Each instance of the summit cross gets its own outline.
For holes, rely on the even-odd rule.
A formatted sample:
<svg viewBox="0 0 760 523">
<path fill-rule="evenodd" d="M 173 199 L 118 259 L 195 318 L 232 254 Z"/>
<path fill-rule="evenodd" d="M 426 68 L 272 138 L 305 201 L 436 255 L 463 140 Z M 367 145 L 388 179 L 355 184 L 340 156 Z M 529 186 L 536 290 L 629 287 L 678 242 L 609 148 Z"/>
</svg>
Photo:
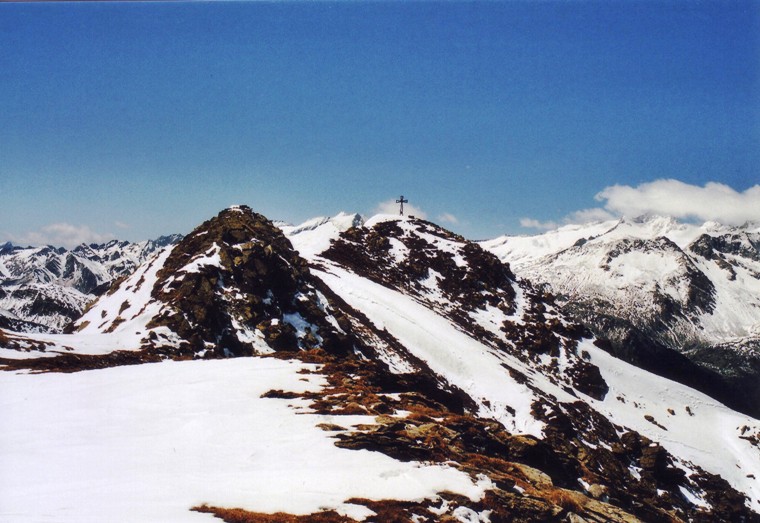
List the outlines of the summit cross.
<svg viewBox="0 0 760 523">
<path fill-rule="evenodd" d="M 399 199 L 395 200 L 397 201 L 395 202 L 400 204 L 400 215 L 402 215 L 404 214 L 404 210 L 403 209 L 404 203 L 408 203 L 408 200 L 404 199 L 404 197 L 402 194 Z"/>
</svg>

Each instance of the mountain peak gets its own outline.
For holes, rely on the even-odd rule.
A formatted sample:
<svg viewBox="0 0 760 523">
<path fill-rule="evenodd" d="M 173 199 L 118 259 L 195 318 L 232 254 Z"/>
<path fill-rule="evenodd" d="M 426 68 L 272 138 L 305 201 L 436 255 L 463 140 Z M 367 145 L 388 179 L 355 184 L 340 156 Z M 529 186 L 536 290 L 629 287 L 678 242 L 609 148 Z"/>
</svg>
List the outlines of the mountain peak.
<svg viewBox="0 0 760 523">
<path fill-rule="evenodd" d="M 306 261 L 299 256 L 281 230 L 265 217 L 245 205 L 224 210 L 199 226 L 175 245 L 164 249 L 161 253 L 97 302 L 79 322 L 81 332 L 139 334 L 132 338 L 133 350 L 142 350 L 144 354 L 176 358 L 218 358 L 264 354 L 280 350 L 309 350 L 319 347 L 331 353 L 345 352 L 353 345 L 331 312 L 328 290 L 320 291 L 321 286 L 311 275 Z"/>
<path fill-rule="evenodd" d="M 379 223 L 386 222 L 395 222 L 404 221 L 417 220 L 419 219 L 412 215 L 388 214 L 384 213 L 380 213 L 372 216 L 365 222 L 365 226 L 372 227 Z"/>
<path fill-rule="evenodd" d="M 9 253 L 13 251 L 14 250 L 14 246 L 12 242 L 8 241 L 0 245 L 0 255 Z"/>
<path fill-rule="evenodd" d="M 251 209 L 248 205 L 240 204 L 234 204 L 223 210 L 220 214 L 221 214 L 228 211 L 235 212 L 243 212 L 243 213 L 252 211 L 251 210 Z"/>
<path fill-rule="evenodd" d="M 267 373 L 228 373 L 220 383 L 231 393 L 245 386 L 245 398 L 224 412 L 237 416 L 253 403 L 286 398 L 301 415 L 307 405 L 340 449 L 382 452 L 390 459 L 442 464 L 481 479 L 487 493 L 457 501 L 466 505 L 452 509 L 447 497 L 413 496 L 427 501 L 418 506 L 341 494 L 329 496 L 357 506 L 365 503 L 380 518 L 441 520 L 450 514 L 475 519 L 542 521 L 562 520 L 648 521 L 691 520 L 750 521 L 758 505 L 758 424 L 689 389 L 613 359 L 584 327 L 570 321 L 555 297 L 513 274 L 508 265 L 478 245 L 423 219 L 387 215 L 357 227 L 351 214 L 314 222 L 291 237 L 329 237 L 342 224 L 349 227 L 331 240 L 329 248 L 304 260 L 278 226 L 246 206 L 220 212 L 176 244 L 162 249 L 100 298 L 81 319 L 82 330 L 69 337 L 24 337 L 0 332 L 0 356 L 16 350 L 19 358 L 0 362 L 19 369 L 72 370 L 171 359 L 205 359 L 279 353 L 261 363 L 298 359 L 315 367 L 294 366 L 292 379 L 251 392 L 250 383 L 268 380 Z M 226 396 L 209 396 L 208 369 L 252 368 L 245 359 L 227 365 L 205 362 L 151 365 L 150 383 L 193 367 L 192 382 L 202 386 L 189 414 L 199 424 Z M 623 238 L 611 242 L 632 248 L 610 250 L 607 264 L 618 270 L 627 255 L 658 266 L 664 258 L 645 249 L 666 245 L 668 253 L 677 252 L 664 239 L 639 241 Z M 257 414 L 262 431 L 290 440 L 296 432 L 280 418 Z M 236 463 L 275 448 L 246 437 L 233 439 L 254 445 L 235 449 Z M 190 386 L 142 395 L 138 405 L 188 392 Z M 350 467 L 362 469 L 368 484 L 386 475 L 349 457 Z M 736 251 L 733 238 L 707 246 L 717 255 Z M 312 443 L 288 451 L 298 453 L 301 462 L 314 463 Z M 299 495 L 300 473 L 282 489 L 289 499 Z M 222 441 L 231 434 L 224 423 L 205 434 Z M 305 392 L 292 386 L 310 378 L 323 384 Z M 185 455 L 171 457 L 182 466 L 177 481 L 187 476 Z M 323 459 L 332 474 L 339 477 L 342 466 Z M 177 409 L 161 411 L 161 422 L 174 416 Z M 282 474 L 282 463 L 276 452 L 272 460 Z M 611 280 L 609 271 L 596 281 Z M 20 351 L 40 353 L 36 359 Z M 52 393 L 39 396 L 47 404 Z M 408 485 L 414 482 L 396 473 Z"/>
</svg>

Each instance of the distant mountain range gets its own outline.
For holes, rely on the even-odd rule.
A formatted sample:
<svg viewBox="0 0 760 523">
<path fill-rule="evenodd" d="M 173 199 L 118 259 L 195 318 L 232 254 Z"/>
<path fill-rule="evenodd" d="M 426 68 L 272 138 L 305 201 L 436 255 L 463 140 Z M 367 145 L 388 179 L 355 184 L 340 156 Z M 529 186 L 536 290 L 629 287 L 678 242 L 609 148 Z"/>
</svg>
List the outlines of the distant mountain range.
<svg viewBox="0 0 760 523">
<path fill-rule="evenodd" d="M 83 244 L 71 250 L 49 246 L 39 247 L 22 247 L 7 243 L 0 246 L 0 327 L 29 332 L 58 332 L 81 315 L 86 305 L 100 295 L 118 278 L 130 274 L 156 250 L 179 241 L 181 235 L 172 235 L 136 243 L 114 240 L 104 244 Z"/>
<path fill-rule="evenodd" d="M 615 355 L 646 369 L 691 385 L 755 416 L 760 416 L 760 225 L 752 224 L 736 227 L 712 223 L 700 225 L 683 224 L 669 217 L 646 216 L 634 219 L 623 219 L 583 226 L 569 226 L 540 235 L 524 237 L 503 237 L 480 244 L 509 264 L 518 275 L 546 288 L 555 294 L 564 312 L 610 342 L 609 349 Z"/>
<path fill-rule="evenodd" d="M 54 283 L 94 299 L 61 334 L 0 329 L 0 366 L 10 372 L 0 373 L 0 412 L 7 430 L 0 438 L 0 463 L 29 463 L 30 474 L 1 475 L 0 517 L 34 521 L 49 513 L 59 521 L 111 520 L 129 512 L 135 521 L 182 520 L 192 510 L 228 521 L 594 521 L 760 521 L 760 421 L 666 376 L 695 369 L 712 380 L 712 395 L 726 394 L 741 407 L 728 376 L 750 377 L 755 335 L 757 229 L 714 226 L 695 227 L 656 217 L 565 229 L 534 237 L 510 237 L 477 244 L 423 219 L 381 215 L 365 220 L 349 213 L 296 226 L 274 223 L 246 206 L 235 206 L 201 224 L 188 235 L 146 244 L 116 244 L 73 251 L 5 249 L 2 272 L 17 285 Z M 109 493 L 80 500 L 67 486 L 70 468 L 58 463 L 84 464 L 75 486 L 86 491 L 108 484 Z M 703 355 L 716 350 L 732 364 L 729 371 Z M 57 460 L 36 459 L 63 442 L 66 450 Z M 48 419 L 49 430 L 40 430 L 29 419 Z M 50 397 L 71 407 L 51 409 Z M 109 491 L 124 493 L 126 501 L 114 501 Z"/>
</svg>

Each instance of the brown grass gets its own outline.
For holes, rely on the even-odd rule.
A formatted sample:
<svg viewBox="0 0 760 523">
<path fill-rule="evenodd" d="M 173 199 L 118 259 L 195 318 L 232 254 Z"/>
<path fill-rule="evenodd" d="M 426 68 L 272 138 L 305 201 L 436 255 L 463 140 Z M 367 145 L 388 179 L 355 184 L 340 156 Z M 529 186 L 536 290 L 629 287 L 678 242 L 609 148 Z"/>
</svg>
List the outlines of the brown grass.
<svg viewBox="0 0 760 523">
<path fill-rule="evenodd" d="M 552 491 L 546 492 L 545 499 L 550 502 L 568 512 L 580 513 L 583 512 L 583 507 L 585 503 L 582 502 L 583 495 L 578 493 L 562 489 L 557 489 Z"/>
<path fill-rule="evenodd" d="M 248 511 L 237 508 L 230 509 L 210 506 L 204 504 L 191 508 L 192 511 L 211 514 L 227 523 L 349 523 L 353 523 L 355 520 L 340 515 L 334 511 L 327 511 L 305 515 L 296 515 L 280 512 L 272 514 L 268 514 Z"/>
<path fill-rule="evenodd" d="M 107 333 L 112 333 L 120 324 L 124 323 L 125 319 L 120 316 L 117 316 L 117 317 L 109 327 L 104 331 Z"/>
</svg>

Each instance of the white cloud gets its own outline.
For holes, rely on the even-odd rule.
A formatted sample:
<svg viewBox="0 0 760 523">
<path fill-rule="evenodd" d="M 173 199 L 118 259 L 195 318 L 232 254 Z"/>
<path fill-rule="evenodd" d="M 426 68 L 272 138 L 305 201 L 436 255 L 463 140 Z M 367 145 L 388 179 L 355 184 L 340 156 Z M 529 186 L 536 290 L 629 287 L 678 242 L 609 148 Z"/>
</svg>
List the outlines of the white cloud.
<svg viewBox="0 0 760 523">
<path fill-rule="evenodd" d="M 454 224 L 458 224 L 459 220 L 453 214 L 447 213 L 442 213 L 442 214 L 438 216 L 438 220 L 444 223 Z"/>
<path fill-rule="evenodd" d="M 723 183 L 709 182 L 703 187 L 689 184 L 673 179 L 663 179 L 641 184 L 636 187 L 617 185 L 607 187 L 595 196 L 596 200 L 606 202 L 603 207 L 610 212 L 619 215 L 638 216 L 646 213 L 672 216 L 677 218 L 696 219 L 704 221 L 710 220 L 737 225 L 749 221 L 760 220 L 760 185 L 756 185 L 742 192 L 737 191 Z"/>
<path fill-rule="evenodd" d="M 376 208 L 376 213 L 381 214 L 399 214 L 399 205 L 396 201 L 396 198 L 379 203 Z M 408 203 L 404 203 L 404 215 L 412 215 L 418 218 L 424 219 L 428 216 L 426 213 L 417 207 Z"/>
<path fill-rule="evenodd" d="M 617 217 L 604 209 L 600 208 L 591 208 L 587 209 L 583 209 L 572 213 L 563 219 L 563 223 L 583 224 L 587 223 L 600 222 L 614 219 Z"/>
<path fill-rule="evenodd" d="M 537 229 L 544 230 L 550 230 L 555 229 L 559 226 L 556 222 L 552 221 L 542 222 L 536 219 L 530 218 L 520 218 L 520 225 L 525 228 Z"/>
<path fill-rule="evenodd" d="M 101 234 L 91 230 L 88 226 L 84 225 L 78 226 L 66 223 L 54 223 L 44 227 L 38 231 L 33 231 L 19 237 L 13 237 L 12 241 L 17 244 L 38 246 L 43 245 L 50 245 L 71 248 L 83 243 L 102 243 L 114 239 L 114 235 L 110 233 Z"/>
<path fill-rule="evenodd" d="M 726 224 L 739 225 L 749 221 L 760 221 L 760 185 L 756 185 L 742 192 L 737 191 L 723 183 L 709 182 L 702 186 L 689 184 L 673 179 L 663 179 L 641 184 L 636 187 L 624 185 L 615 185 L 607 187 L 594 196 L 596 200 L 604 203 L 604 208 L 592 208 L 576 211 L 566 216 L 559 222 L 550 221 L 544 222 L 530 218 L 521 218 L 520 225 L 525 228 L 548 230 L 554 229 L 563 224 L 582 224 L 610 220 L 622 216 L 635 217 L 648 214 L 670 216 L 681 219 L 704 221 L 716 221 Z"/>
<path fill-rule="evenodd" d="M 117 228 L 122 229 L 128 229 L 132 227 L 127 223 L 119 221 L 115 221 L 114 224 Z"/>
</svg>

